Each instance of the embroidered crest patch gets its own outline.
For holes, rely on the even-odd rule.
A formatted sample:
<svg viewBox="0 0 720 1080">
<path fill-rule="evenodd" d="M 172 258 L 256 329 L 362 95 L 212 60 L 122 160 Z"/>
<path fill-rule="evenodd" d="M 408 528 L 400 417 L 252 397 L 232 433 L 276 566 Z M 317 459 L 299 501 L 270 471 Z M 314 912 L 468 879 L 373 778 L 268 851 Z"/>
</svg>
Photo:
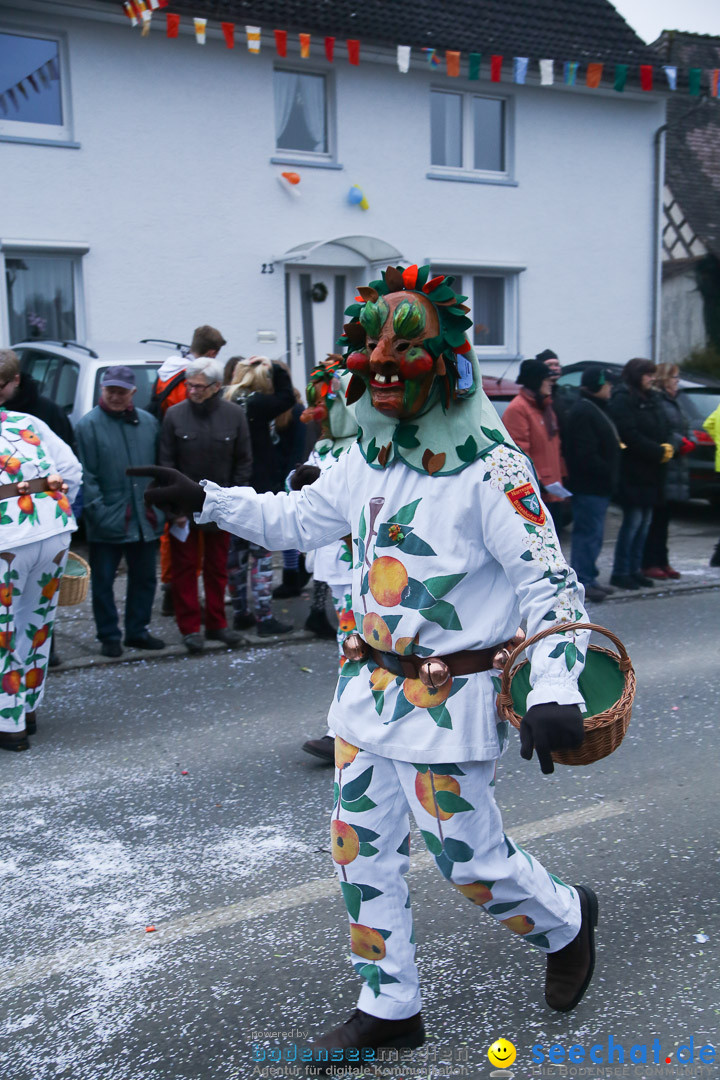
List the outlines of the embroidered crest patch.
<svg viewBox="0 0 720 1080">
<path fill-rule="evenodd" d="M 518 514 L 534 524 L 541 526 L 546 523 L 546 515 L 538 496 L 530 483 L 526 483 L 505 493 Z"/>
</svg>

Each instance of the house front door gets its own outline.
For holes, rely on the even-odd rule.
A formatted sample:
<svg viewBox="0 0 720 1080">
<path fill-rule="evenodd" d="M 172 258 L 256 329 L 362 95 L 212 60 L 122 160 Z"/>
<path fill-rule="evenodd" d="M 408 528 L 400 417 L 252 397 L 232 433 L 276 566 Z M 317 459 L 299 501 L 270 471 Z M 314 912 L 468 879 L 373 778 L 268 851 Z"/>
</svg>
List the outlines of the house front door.
<svg viewBox="0 0 720 1080">
<path fill-rule="evenodd" d="M 341 335 L 345 320 L 344 311 L 352 300 L 353 290 L 358 278 L 358 268 L 317 267 L 288 267 L 286 281 L 289 359 L 294 384 L 302 391 L 306 385 L 310 371 L 330 353 L 337 351 L 336 341 Z"/>
</svg>

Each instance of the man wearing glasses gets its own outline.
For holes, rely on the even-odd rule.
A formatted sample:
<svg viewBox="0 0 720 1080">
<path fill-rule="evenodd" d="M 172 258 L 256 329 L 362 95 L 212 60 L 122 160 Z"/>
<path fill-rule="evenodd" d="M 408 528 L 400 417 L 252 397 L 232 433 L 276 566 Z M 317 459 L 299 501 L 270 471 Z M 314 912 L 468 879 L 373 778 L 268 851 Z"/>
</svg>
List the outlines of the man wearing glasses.
<svg viewBox="0 0 720 1080">
<path fill-rule="evenodd" d="M 203 357 L 188 363 L 185 372 L 186 400 L 169 408 L 163 421 L 159 455 L 160 464 L 173 467 L 195 481 L 211 476 L 220 487 L 243 486 L 249 483 L 252 466 L 252 456 L 247 421 L 242 408 L 222 399 L 223 366 L 216 357 Z M 184 515 L 175 518 L 170 535 L 173 604 L 176 620 L 185 645 L 190 653 L 201 653 L 206 639 L 220 641 L 232 648 L 242 643 L 242 635 L 228 628 L 225 613 L 225 592 L 227 581 L 227 560 L 230 535 L 213 525 L 198 526 Z M 202 618 L 198 592 L 198 564 L 199 557 L 205 588 L 205 637 L 201 634 Z"/>
</svg>

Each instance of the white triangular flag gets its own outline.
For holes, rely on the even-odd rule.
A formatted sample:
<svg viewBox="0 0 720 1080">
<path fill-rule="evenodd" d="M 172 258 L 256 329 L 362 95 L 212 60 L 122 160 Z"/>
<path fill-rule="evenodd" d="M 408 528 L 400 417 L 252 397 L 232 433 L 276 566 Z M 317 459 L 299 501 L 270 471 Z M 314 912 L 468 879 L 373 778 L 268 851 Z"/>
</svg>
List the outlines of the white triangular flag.
<svg viewBox="0 0 720 1080">
<path fill-rule="evenodd" d="M 666 75 L 669 87 L 673 91 L 675 91 L 677 87 L 677 66 L 664 66 L 664 70 Z"/>
<path fill-rule="evenodd" d="M 196 18 L 194 20 L 194 25 L 196 40 L 197 43 L 203 45 L 206 43 L 206 34 L 207 18 Z"/>
<path fill-rule="evenodd" d="M 554 63 L 553 59 L 542 59 L 539 61 L 540 67 L 541 85 L 552 85 L 554 82 Z"/>
<path fill-rule="evenodd" d="M 410 61 L 411 47 L 406 45 L 397 45 L 397 65 L 400 73 L 407 73 L 409 69 Z"/>
</svg>

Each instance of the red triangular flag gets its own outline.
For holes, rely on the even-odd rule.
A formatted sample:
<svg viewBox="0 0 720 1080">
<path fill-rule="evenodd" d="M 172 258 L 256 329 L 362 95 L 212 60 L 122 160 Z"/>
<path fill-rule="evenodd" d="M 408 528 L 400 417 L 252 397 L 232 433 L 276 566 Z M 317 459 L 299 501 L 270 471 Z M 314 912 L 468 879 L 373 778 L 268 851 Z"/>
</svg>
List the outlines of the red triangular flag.
<svg viewBox="0 0 720 1080">
<path fill-rule="evenodd" d="M 277 54 L 281 57 L 285 58 L 287 55 L 287 32 L 283 30 L 279 30 L 275 29 L 274 34 Z"/>
<path fill-rule="evenodd" d="M 500 82 L 501 80 L 503 57 L 502 55 L 491 55 L 491 81 L 496 82 Z"/>
<path fill-rule="evenodd" d="M 325 37 L 324 42 L 326 60 L 331 63 L 334 61 L 334 55 L 335 37 Z"/>
<path fill-rule="evenodd" d="M 235 24 L 227 22 L 222 22 L 221 26 L 227 47 L 230 49 L 234 48 L 235 42 L 234 36 L 235 32 Z"/>
<path fill-rule="evenodd" d="M 179 34 L 180 18 L 179 14 L 168 13 L 166 16 L 167 24 L 167 29 L 166 33 L 168 38 L 177 38 Z"/>
<path fill-rule="evenodd" d="M 351 65 L 359 65 L 360 40 L 351 39 L 353 40 L 347 40 L 348 58 Z"/>
<path fill-rule="evenodd" d="M 640 77 L 642 90 L 647 91 L 651 91 L 653 88 L 653 69 L 652 65 L 640 65 Z"/>
</svg>

